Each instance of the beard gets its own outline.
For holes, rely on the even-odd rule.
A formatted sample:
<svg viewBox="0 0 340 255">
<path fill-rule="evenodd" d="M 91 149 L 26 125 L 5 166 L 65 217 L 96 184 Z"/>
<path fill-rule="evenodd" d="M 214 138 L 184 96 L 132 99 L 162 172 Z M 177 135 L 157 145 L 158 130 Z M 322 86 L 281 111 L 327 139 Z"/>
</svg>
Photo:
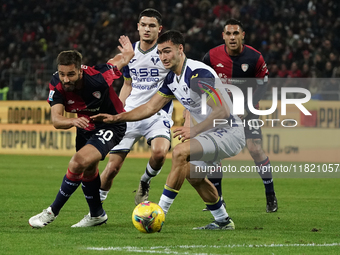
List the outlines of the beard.
<svg viewBox="0 0 340 255">
<path fill-rule="evenodd" d="M 62 82 L 61 81 L 62 85 L 62 86 L 65 92 L 73 92 L 76 88 L 77 85 L 80 80 L 80 78 L 79 76 L 77 80 L 72 82 L 70 81 L 66 83 Z"/>
<path fill-rule="evenodd" d="M 75 82 L 69 82 L 65 83 L 62 83 L 62 86 L 65 92 L 70 92 L 74 91 L 76 86 Z"/>
</svg>

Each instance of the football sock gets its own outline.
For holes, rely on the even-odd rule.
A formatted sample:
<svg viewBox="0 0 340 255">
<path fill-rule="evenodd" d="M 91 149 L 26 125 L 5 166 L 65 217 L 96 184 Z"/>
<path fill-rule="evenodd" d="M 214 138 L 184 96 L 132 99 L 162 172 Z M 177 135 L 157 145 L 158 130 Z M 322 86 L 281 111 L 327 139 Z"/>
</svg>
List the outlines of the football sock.
<svg viewBox="0 0 340 255">
<path fill-rule="evenodd" d="M 263 181 L 265 188 L 266 195 L 267 194 L 275 194 L 274 189 L 273 179 L 272 178 L 271 165 L 268 157 L 263 161 L 259 162 L 255 162 L 255 164 L 258 168 L 259 170 L 259 174 L 261 177 Z"/>
<path fill-rule="evenodd" d="M 141 181 L 149 183 L 152 177 L 154 177 L 160 173 L 162 168 L 161 168 L 157 170 L 153 169 L 150 164 L 149 162 L 148 162 L 145 172 L 142 176 L 141 179 Z"/>
<path fill-rule="evenodd" d="M 104 200 L 106 200 L 107 196 L 109 192 L 109 190 L 107 191 L 101 189 L 99 190 L 100 194 L 100 199 L 102 203 Z"/>
<path fill-rule="evenodd" d="M 83 177 L 82 184 L 82 189 L 90 209 L 90 210 L 91 217 L 96 217 L 102 215 L 104 211 L 102 207 L 102 204 L 100 198 L 99 191 L 101 183 L 99 173 L 98 169 L 94 176 Z"/>
<path fill-rule="evenodd" d="M 219 198 L 217 202 L 213 203 L 209 203 L 205 202 L 208 209 L 209 209 L 213 216 L 215 220 L 215 221 L 222 222 L 226 222 L 228 217 L 228 214 L 225 208 L 222 203 L 221 198 Z"/>
<path fill-rule="evenodd" d="M 158 203 L 159 205 L 163 210 L 166 215 L 168 211 L 173 202 L 179 191 L 171 188 L 166 185 L 164 187 L 163 193 L 161 196 L 159 203 Z"/>
<path fill-rule="evenodd" d="M 207 176 L 209 181 L 216 187 L 219 196 L 222 197 L 222 184 L 223 172 L 221 171 L 215 171 Z M 221 161 L 219 164 L 218 162 L 218 166 L 222 167 Z"/>
<path fill-rule="evenodd" d="M 69 198 L 78 187 L 81 182 L 81 180 L 83 176 L 83 174 L 79 174 L 71 173 L 68 169 L 66 174 L 63 179 L 60 189 L 54 201 L 51 206 L 52 211 L 55 215 L 56 217 L 59 213 L 59 212 Z"/>
<path fill-rule="evenodd" d="M 208 179 L 216 188 L 218 192 L 218 194 L 221 198 L 222 196 L 222 178 L 208 178 Z"/>
</svg>

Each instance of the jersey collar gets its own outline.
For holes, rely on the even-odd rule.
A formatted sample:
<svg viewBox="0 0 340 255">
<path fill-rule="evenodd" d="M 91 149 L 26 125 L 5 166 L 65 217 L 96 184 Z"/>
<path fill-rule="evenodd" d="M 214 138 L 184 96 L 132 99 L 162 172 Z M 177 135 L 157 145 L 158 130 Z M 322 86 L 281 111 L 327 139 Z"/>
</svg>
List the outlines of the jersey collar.
<svg viewBox="0 0 340 255">
<path fill-rule="evenodd" d="M 181 79 L 184 72 L 185 66 L 186 68 L 187 57 L 185 57 L 185 59 L 183 63 L 182 70 L 181 68 L 181 73 L 178 79 L 177 75 L 176 74 L 176 78 L 178 84 Z"/>
<path fill-rule="evenodd" d="M 138 50 L 143 54 L 148 54 L 146 53 L 150 52 L 157 47 L 157 43 L 152 47 L 146 51 L 142 50 L 140 47 L 140 41 L 138 44 Z"/>
<path fill-rule="evenodd" d="M 236 57 L 240 55 L 244 52 L 245 48 L 245 46 L 246 45 L 242 44 L 242 50 L 239 55 L 235 56 L 228 55 L 230 54 L 228 52 L 226 46 L 224 43 L 224 49 L 226 54 L 230 57 Z"/>
</svg>

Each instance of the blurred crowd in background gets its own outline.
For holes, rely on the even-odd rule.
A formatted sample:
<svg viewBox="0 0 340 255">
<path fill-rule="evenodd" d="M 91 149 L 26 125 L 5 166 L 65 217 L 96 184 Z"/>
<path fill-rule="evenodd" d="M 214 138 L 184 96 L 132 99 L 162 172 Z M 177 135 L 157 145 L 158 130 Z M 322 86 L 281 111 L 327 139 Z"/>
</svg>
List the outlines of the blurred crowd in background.
<svg viewBox="0 0 340 255">
<path fill-rule="evenodd" d="M 200 60 L 209 49 L 224 43 L 221 35 L 225 21 L 232 17 L 242 22 L 246 33 L 245 42 L 261 52 L 268 66 L 271 78 L 283 78 L 287 77 L 300 78 L 340 78 L 340 2 L 335 0 L 186 0 L 182 1 L 174 0 L 149 1 L 131 0 L 102 1 L 84 0 L 2 0 L 0 8 L 0 92 L 9 87 L 8 99 L 45 100 L 48 94 L 48 84 L 52 74 L 56 70 L 55 59 L 58 53 L 63 50 L 76 49 L 83 54 L 84 64 L 91 65 L 105 62 L 117 53 L 118 37 L 123 34 L 129 36 L 132 42 L 139 40 L 137 25 L 139 13 L 146 8 L 156 8 L 163 16 L 163 31 L 174 29 L 182 32 L 186 39 L 185 50 L 188 58 Z M 307 83 L 304 86 L 311 91 L 315 99 L 325 99 L 340 100 L 332 92 L 340 90 L 339 84 L 335 82 L 321 83 Z M 115 84 L 117 92 L 123 83 L 119 80 Z M 330 91 L 330 95 L 319 93 Z"/>
</svg>

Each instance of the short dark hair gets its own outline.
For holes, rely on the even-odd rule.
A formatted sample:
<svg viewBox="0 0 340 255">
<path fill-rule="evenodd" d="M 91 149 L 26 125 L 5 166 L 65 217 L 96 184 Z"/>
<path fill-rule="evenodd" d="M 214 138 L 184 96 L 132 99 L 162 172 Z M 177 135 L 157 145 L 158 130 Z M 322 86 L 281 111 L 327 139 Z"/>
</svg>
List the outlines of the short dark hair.
<svg viewBox="0 0 340 255">
<path fill-rule="evenodd" d="M 179 31 L 173 30 L 169 30 L 167 31 L 161 35 L 159 37 L 157 41 L 158 45 L 159 44 L 170 41 L 171 42 L 176 45 L 178 45 L 182 44 L 184 49 L 185 44 L 185 40 L 183 36 Z"/>
<path fill-rule="evenodd" d="M 243 32 L 244 28 L 244 27 L 242 23 L 238 20 L 232 18 L 228 20 L 227 20 L 223 28 L 223 31 L 227 25 L 238 25 L 242 30 Z"/>
<path fill-rule="evenodd" d="M 148 17 L 152 17 L 156 18 L 157 22 L 158 20 L 159 25 L 162 25 L 162 16 L 157 10 L 150 8 L 149 8 L 144 10 L 140 13 L 138 21 L 139 20 L 140 22 L 140 19 L 144 16 Z"/>
<path fill-rule="evenodd" d="M 66 66 L 74 64 L 77 69 L 79 69 L 81 68 L 82 60 L 82 54 L 75 50 L 67 50 L 69 51 L 64 51 L 60 52 L 57 58 L 57 65 L 66 65 Z"/>
</svg>

